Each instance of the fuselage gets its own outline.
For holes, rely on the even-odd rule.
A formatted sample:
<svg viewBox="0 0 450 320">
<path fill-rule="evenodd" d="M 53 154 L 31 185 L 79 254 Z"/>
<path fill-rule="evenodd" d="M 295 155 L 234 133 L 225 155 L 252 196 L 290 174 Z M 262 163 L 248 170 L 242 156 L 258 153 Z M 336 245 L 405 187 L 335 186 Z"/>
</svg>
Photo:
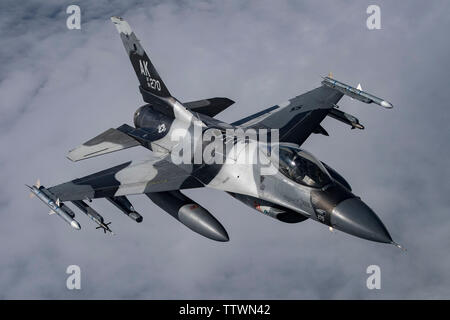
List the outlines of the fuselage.
<svg viewBox="0 0 450 320">
<path fill-rule="evenodd" d="M 155 152 L 171 154 L 173 161 L 182 167 L 205 186 L 227 192 L 237 199 L 263 213 L 284 222 L 291 223 L 311 219 L 355 236 L 378 242 L 392 243 L 392 239 L 377 215 L 358 197 L 353 194 L 348 183 L 341 175 L 295 144 L 265 141 L 249 138 L 230 138 L 230 133 L 241 128 L 198 113 L 192 113 L 176 101 L 175 111 L 168 113 L 166 108 L 149 105 L 141 106 L 134 115 L 134 125 L 146 132 L 146 147 Z M 218 152 L 216 147 L 219 140 L 223 148 Z M 204 157 L 209 151 L 209 160 Z"/>
</svg>

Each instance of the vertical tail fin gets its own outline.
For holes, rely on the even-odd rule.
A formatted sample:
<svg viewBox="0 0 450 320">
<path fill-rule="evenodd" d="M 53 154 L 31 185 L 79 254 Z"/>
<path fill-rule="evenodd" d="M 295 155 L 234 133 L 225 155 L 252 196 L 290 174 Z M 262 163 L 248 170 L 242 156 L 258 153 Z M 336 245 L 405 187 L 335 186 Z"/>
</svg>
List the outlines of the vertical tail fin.
<svg viewBox="0 0 450 320">
<path fill-rule="evenodd" d="M 141 89 L 163 98 L 171 97 L 171 95 L 163 81 L 144 50 L 135 34 L 127 22 L 122 17 L 111 17 L 111 20 L 115 25 L 119 33 L 125 48 L 130 59 L 139 81 Z"/>
</svg>

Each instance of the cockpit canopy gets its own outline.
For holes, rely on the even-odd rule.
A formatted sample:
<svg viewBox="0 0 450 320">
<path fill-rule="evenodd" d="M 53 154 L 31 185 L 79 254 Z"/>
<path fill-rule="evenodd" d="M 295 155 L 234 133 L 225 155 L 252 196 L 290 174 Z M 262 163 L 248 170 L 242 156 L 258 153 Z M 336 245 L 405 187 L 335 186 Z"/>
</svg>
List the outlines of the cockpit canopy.
<svg viewBox="0 0 450 320">
<path fill-rule="evenodd" d="M 294 146 L 279 145 L 279 170 L 283 175 L 297 183 L 310 187 L 317 188 L 321 188 L 332 182 L 329 174 L 323 165 L 311 154 Z"/>
</svg>

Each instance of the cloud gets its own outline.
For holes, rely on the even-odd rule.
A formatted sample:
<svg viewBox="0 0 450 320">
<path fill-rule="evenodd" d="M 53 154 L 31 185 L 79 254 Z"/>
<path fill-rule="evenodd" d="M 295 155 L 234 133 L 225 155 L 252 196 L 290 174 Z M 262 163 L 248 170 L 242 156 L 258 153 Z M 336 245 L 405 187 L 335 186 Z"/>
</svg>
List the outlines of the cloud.
<svg viewBox="0 0 450 320">
<path fill-rule="evenodd" d="M 0 40 L 0 121 L 1 165 L 0 214 L 1 298 L 43 298 L 288 298 L 336 299 L 355 298 L 449 298 L 450 289 L 450 258 L 446 255 L 449 239 L 448 129 L 449 118 L 447 90 L 449 45 L 444 39 L 449 28 L 449 5 L 446 1 L 398 3 L 379 1 L 382 12 L 382 30 L 368 31 L 365 25 L 367 2 L 310 1 L 306 3 L 261 1 L 257 3 L 227 2 L 133 2 L 109 1 L 80 2 L 82 13 L 82 30 L 67 30 L 65 5 L 59 1 L 18 3 L 6 0 L 0 7 L 0 27 L 7 31 Z M 132 113 L 143 103 L 137 89 L 138 85 L 117 33 L 109 20 L 110 15 L 122 15 L 129 21 L 170 90 L 182 101 L 225 95 L 238 102 L 219 117 L 224 121 L 233 121 L 319 86 L 321 76 L 331 71 L 342 81 L 356 84 L 391 101 L 395 109 L 385 110 L 344 98 L 340 104 L 344 110 L 357 116 L 367 129 L 356 133 L 332 119 L 323 121 L 331 137 L 312 136 L 304 146 L 343 174 L 355 190 L 382 218 L 395 240 L 407 247 L 408 252 L 354 238 L 339 232 L 331 233 L 324 227 L 311 221 L 292 225 L 284 224 L 261 215 L 223 193 L 212 190 L 193 190 L 186 193 L 210 210 L 225 226 L 231 237 L 230 243 L 215 243 L 191 232 L 142 196 L 131 196 L 131 200 L 145 220 L 139 226 L 104 200 L 93 201 L 93 206 L 109 220 L 118 236 L 108 237 L 96 231 L 88 219 L 77 212 L 82 228 L 79 232 L 71 230 L 59 219 L 47 216 L 45 207 L 27 198 L 25 186 L 39 177 L 45 185 L 52 185 L 133 159 L 148 157 L 146 150 L 131 150 L 74 164 L 64 158 L 67 151 L 108 128 L 132 122 Z M 82 290 L 74 292 L 65 289 L 66 269 L 69 264 L 79 264 L 82 271 Z M 368 291 L 365 285 L 366 267 L 371 264 L 381 265 L 382 291 Z"/>
</svg>

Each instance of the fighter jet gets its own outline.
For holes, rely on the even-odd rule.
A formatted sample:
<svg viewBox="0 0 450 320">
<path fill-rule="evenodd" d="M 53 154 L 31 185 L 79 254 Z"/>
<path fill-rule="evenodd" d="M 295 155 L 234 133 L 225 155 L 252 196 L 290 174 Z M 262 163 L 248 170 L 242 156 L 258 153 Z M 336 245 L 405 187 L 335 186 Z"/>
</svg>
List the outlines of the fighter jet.
<svg viewBox="0 0 450 320">
<path fill-rule="evenodd" d="M 126 196 L 138 194 L 144 194 L 159 207 L 192 230 L 210 239 L 223 242 L 229 240 L 228 233 L 219 221 L 206 209 L 182 193 L 184 189 L 201 188 L 206 187 L 221 190 L 265 215 L 287 223 L 297 223 L 310 219 L 357 237 L 377 242 L 398 245 L 392 239 L 386 228 L 374 211 L 353 193 L 351 186 L 338 172 L 300 147 L 311 134 L 329 135 L 320 123 L 328 116 L 347 124 L 352 128 L 364 129 L 357 118 L 340 110 L 337 104 L 344 95 L 363 102 L 377 104 L 385 108 L 392 108 L 392 103 L 335 79 L 330 75 L 324 78 L 319 87 L 274 106 L 230 124 L 213 118 L 235 102 L 227 98 L 212 98 L 180 103 L 170 92 L 127 22 L 119 17 L 111 17 L 112 21 L 118 31 L 138 79 L 140 92 L 145 103 L 134 112 L 134 126 L 124 124 L 116 128 L 111 128 L 70 151 L 67 157 L 74 162 L 134 147 L 147 148 L 151 153 L 151 158 L 143 161 L 130 161 L 90 175 L 47 188 L 41 185 L 29 187 L 38 197 L 75 229 L 80 229 L 80 224 L 74 220 L 75 214 L 62 202 L 72 202 L 105 231 L 112 232 L 102 218 L 86 201 L 90 202 L 94 199 L 105 198 L 137 223 L 144 219 L 134 208 Z M 235 132 L 245 132 L 240 136 Z"/>
</svg>

